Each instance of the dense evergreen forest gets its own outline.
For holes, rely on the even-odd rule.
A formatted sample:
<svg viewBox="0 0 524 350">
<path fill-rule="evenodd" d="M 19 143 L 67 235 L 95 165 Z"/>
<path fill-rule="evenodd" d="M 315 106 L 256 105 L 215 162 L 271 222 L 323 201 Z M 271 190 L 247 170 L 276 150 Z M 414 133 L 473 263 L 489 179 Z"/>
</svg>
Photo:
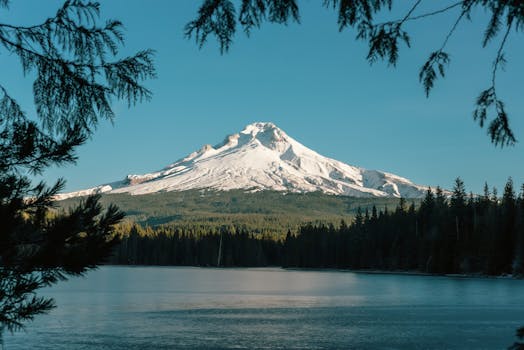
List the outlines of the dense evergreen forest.
<svg viewBox="0 0 524 350">
<path fill-rule="evenodd" d="M 318 192 L 306 193 L 286 193 L 274 191 L 261 191 L 255 192 L 243 190 L 220 191 L 208 190 L 189 190 L 183 191 L 164 192 L 142 195 L 116 194 L 106 194 L 101 196 L 100 201 L 106 207 L 113 203 L 126 213 L 127 220 L 138 224 L 143 227 L 158 229 L 162 227 L 175 227 L 184 232 L 219 232 L 225 228 L 234 227 L 244 229 L 251 233 L 284 238 L 289 228 L 295 234 L 305 222 L 339 223 L 343 219 L 347 221 L 354 219 L 359 207 L 369 209 L 373 205 L 394 207 L 399 201 L 395 198 L 359 198 L 330 195 Z M 72 198 L 58 202 L 59 207 L 66 210 L 79 204 L 82 198 Z"/>
<path fill-rule="evenodd" d="M 337 225 L 321 223 L 303 225 L 296 234 L 288 230 L 287 234 L 277 236 L 252 232 L 247 227 L 225 226 L 208 230 L 183 228 L 172 225 L 154 228 L 128 224 L 121 227 L 122 242 L 116 250 L 110 262 L 117 264 L 190 265 L 201 266 L 272 266 L 318 268 L 340 268 L 403 271 L 416 271 L 432 273 L 473 273 L 493 275 L 510 274 L 522 275 L 524 268 L 524 184 L 521 193 L 517 196 L 510 178 L 507 183 L 502 196 L 498 197 L 496 188 L 490 191 L 486 184 L 483 196 L 467 195 L 463 181 L 457 178 L 453 192 L 449 196 L 438 187 L 435 191 L 429 190 L 420 205 L 400 199 L 395 209 L 373 207 L 358 210 L 350 225 L 342 220 Z"/>
</svg>

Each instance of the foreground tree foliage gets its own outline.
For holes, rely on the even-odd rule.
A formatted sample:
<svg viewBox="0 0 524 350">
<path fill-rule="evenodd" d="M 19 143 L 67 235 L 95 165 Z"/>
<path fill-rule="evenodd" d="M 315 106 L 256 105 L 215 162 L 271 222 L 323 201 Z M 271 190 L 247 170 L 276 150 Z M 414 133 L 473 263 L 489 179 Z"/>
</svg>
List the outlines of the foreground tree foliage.
<svg viewBox="0 0 524 350">
<path fill-rule="evenodd" d="M 442 40 L 420 68 L 419 79 L 428 97 L 438 77 L 444 77 L 446 69 L 451 60 L 451 55 L 446 49 L 449 41 L 459 26 L 465 21 L 471 20 L 476 9 L 480 8 L 489 14 L 489 20 L 485 28 L 481 45 L 486 48 L 496 40 L 493 56 L 493 67 L 490 73 L 490 85 L 481 91 L 476 102 L 473 117 L 482 128 L 487 123 L 489 136 L 494 144 L 500 146 L 513 145 L 517 140 L 511 128 L 505 106 L 497 92 L 496 82 L 498 73 L 506 64 L 505 46 L 510 35 L 522 30 L 524 23 L 524 3 L 520 0 L 482 0 L 434 1 L 430 10 L 423 8 L 422 0 L 412 0 L 408 2 L 389 0 L 322 0 L 323 7 L 337 11 L 339 31 L 354 29 L 357 40 L 365 41 L 369 48 L 366 57 L 370 64 L 384 59 L 390 66 L 395 66 L 399 58 L 399 50 L 402 45 L 411 46 L 410 36 L 406 28 L 410 22 L 427 20 L 429 17 L 449 15 L 455 19 L 451 28 L 441 28 Z M 222 54 L 229 49 L 239 25 L 248 36 L 253 29 L 259 28 L 265 21 L 278 24 L 299 23 L 301 18 L 297 0 L 202 0 L 197 17 L 186 25 L 186 37 L 194 38 L 201 48 L 211 35 L 217 38 Z M 409 2 L 405 15 L 383 21 L 377 21 L 376 18 L 382 18 L 392 11 L 394 4 L 404 7 Z"/>
<path fill-rule="evenodd" d="M 47 167 L 75 162 L 75 149 L 86 141 L 95 129 L 100 120 L 112 120 L 114 116 L 110 100 L 124 100 L 130 105 L 150 98 L 150 92 L 141 85 L 141 81 L 154 76 L 151 51 L 142 51 L 131 57 L 117 58 L 118 48 L 123 42 L 122 26 L 119 21 L 111 20 L 100 26 L 98 17 L 100 8 L 99 3 L 80 0 L 64 1 L 54 16 L 34 26 L 0 23 L 0 54 L 18 57 L 25 77 L 33 81 L 33 91 L 36 114 L 30 116 L 9 92 L 9 87 L 0 82 L 0 330 L 13 330 L 23 327 L 25 322 L 55 306 L 53 300 L 36 294 L 37 290 L 73 276 L 81 275 L 100 264 L 111 252 L 117 240 L 113 234 L 114 225 L 124 216 L 116 207 L 110 206 L 103 212 L 96 196 L 90 197 L 66 213 L 51 215 L 54 195 L 64 187 L 63 179 L 49 187 L 42 182 L 35 185 L 30 181 L 33 175 L 42 173 Z M 8 11 L 9 0 L 0 0 L 0 11 Z"/>
<path fill-rule="evenodd" d="M 517 328 L 516 335 L 518 339 L 519 337 L 520 341 L 515 342 L 515 343 L 507 349 L 512 350 L 524 350 L 524 327 L 522 327 L 518 329 Z"/>
</svg>

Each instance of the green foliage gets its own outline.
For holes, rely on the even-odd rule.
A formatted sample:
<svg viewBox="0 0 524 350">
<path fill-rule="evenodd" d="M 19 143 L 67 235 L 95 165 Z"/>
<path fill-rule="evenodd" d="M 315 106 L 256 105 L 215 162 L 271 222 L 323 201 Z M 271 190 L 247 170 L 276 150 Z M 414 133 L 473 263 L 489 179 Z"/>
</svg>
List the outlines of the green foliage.
<svg viewBox="0 0 524 350">
<path fill-rule="evenodd" d="M 155 227 L 175 225 L 181 229 L 214 230 L 223 226 L 236 226 L 245 228 L 252 233 L 269 234 L 281 237 L 289 228 L 294 233 L 298 232 L 300 226 L 308 222 L 339 223 L 342 219 L 350 220 L 355 214 L 358 207 L 371 209 L 373 205 L 381 208 L 388 205 L 395 206 L 398 200 L 393 198 L 357 198 L 328 195 L 320 193 L 286 193 L 271 191 L 266 191 L 250 193 L 240 190 L 234 190 L 225 192 L 215 191 L 191 190 L 180 192 L 168 192 L 135 196 L 124 194 L 102 195 L 101 200 L 102 204 L 114 203 L 126 213 L 128 219 L 141 225 Z M 61 208 L 66 208 L 76 205 L 80 199 L 69 199 L 59 202 Z"/>
<path fill-rule="evenodd" d="M 516 332 L 516 336 L 521 340 L 516 342 L 513 345 L 508 348 L 510 350 L 523 350 L 524 348 L 524 341 L 523 343 L 524 337 L 524 327 L 520 327 Z"/>
<path fill-rule="evenodd" d="M 392 0 L 374 0 L 370 1 L 366 0 L 351 1 L 337 0 L 324 0 L 324 6 L 328 8 L 331 7 L 336 10 L 338 6 L 338 18 L 339 30 L 341 31 L 348 27 L 351 27 L 363 22 L 368 23 L 372 22 L 374 14 L 385 8 L 390 10 L 392 5 Z"/>
<path fill-rule="evenodd" d="M 33 92 L 36 115 L 29 115 L 9 92 L 8 88 L 0 84 L 0 332 L 6 329 L 11 331 L 22 327 L 37 314 L 43 313 L 54 307 L 53 299 L 37 296 L 36 291 L 71 276 L 81 275 L 100 264 L 111 252 L 117 241 L 113 233 L 115 226 L 124 216 L 115 206 L 109 206 L 104 213 L 97 196 L 87 198 L 66 212 L 50 215 L 50 210 L 54 207 L 53 198 L 64 186 L 63 179 L 50 187 L 42 183 L 32 185 L 30 176 L 41 173 L 49 166 L 75 162 L 75 148 L 84 143 L 94 131 L 100 120 L 113 120 L 114 114 L 110 102 L 115 99 L 123 100 L 132 105 L 150 97 L 150 92 L 141 84 L 142 80 L 154 77 L 155 73 L 152 61 L 152 52 L 146 50 L 129 57 L 117 58 L 118 48 L 123 43 L 122 24 L 114 19 L 99 25 L 99 3 L 80 0 L 65 1 L 54 16 L 32 26 L 18 26 L 0 22 L 0 48 L 3 54 L 12 55 L 19 58 L 25 77 L 33 79 Z M 2 0 L 0 6 L 8 7 L 10 1 Z"/>
<path fill-rule="evenodd" d="M 378 23 L 375 18 L 384 18 L 384 12 L 392 12 L 394 3 L 404 2 L 389 0 L 323 0 L 323 7 L 337 11 L 339 30 L 354 29 L 356 33 L 356 40 L 365 41 L 368 45 L 367 61 L 372 64 L 379 60 L 386 60 L 390 66 L 395 66 L 399 58 L 399 46 L 403 42 L 407 47 L 411 46 L 409 32 L 405 29 L 410 21 L 420 21 L 436 15 L 449 14 L 455 16 L 454 24 L 447 32 L 438 49 L 432 52 L 420 70 L 419 79 L 428 97 L 438 76 L 445 77 L 445 68 L 450 64 L 450 54 L 444 50 L 461 22 L 465 19 L 470 20 L 475 8 L 484 9 L 491 17 L 485 30 L 481 46 L 485 47 L 503 33 L 493 61 L 493 69 L 491 73 L 491 85 L 481 93 L 477 100 L 473 117 L 483 127 L 490 111 L 494 112 L 488 127 L 488 133 L 493 144 L 501 146 L 513 145 L 516 141 L 502 100 L 496 94 L 496 76 L 505 62 L 504 48 L 510 33 L 522 31 L 524 20 L 524 12 L 521 1 L 497 0 L 462 0 L 446 5 L 435 2 L 437 9 L 416 14 L 422 0 L 412 0 L 411 5 L 403 17 Z M 299 8 L 295 0 L 241 0 L 239 5 L 240 9 L 238 16 L 235 3 L 229 0 L 203 0 L 199 9 L 197 18 L 186 25 L 186 34 L 188 38 L 194 37 L 200 48 L 204 45 L 209 35 L 214 35 L 219 43 L 221 53 L 227 52 L 231 46 L 238 22 L 248 36 L 253 28 L 259 28 L 264 21 L 286 24 L 290 21 L 300 22 Z M 453 12 L 458 9 L 458 14 Z"/>
<path fill-rule="evenodd" d="M 524 192 L 516 197 L 511 179 L 507 182 L 502 199 L 485 196 L 467 196 L 463 181 L 457 177 L 451 197 L 445 197 L 440 188 L 430 190 L 417 208 L 413 201 L 409 206 L 405 198 L 385 200 L 340 197 L 317 194 L 284 194 L 273 192 L 248 193 L 236 192 L 212 192 L 192 191 L 170 194 L 172 199 L 196 201 L 195 195 L 204 193 L 213 198 L 221 198 L 220 210 L 231 210 L 227 203 L 235 197 L 240 206 L 250 203 L 278 203 L 277 198 L 282 197 L 285 204 L 281 202 L 272 210 L 289 210 L 288 217 L 293 217 L 293 208 L 305 213 L 313 207 L 329 211 L 336 207 L 352 211 L 351 225 L 346 225 L 349 215 L 340 215 L 337 220 L 309 222 L 302 222 L 296 231 L 287 221 L 264 231 L 248 224 L 216 222 L 216 226 L 186 226 L 174 221 L 168 225 L 142 227 L 128 222 L 117 230 L 124 240 L 112 261 L 116 263 L 151 264 L 216 265 L 221 235 L 224 242 L 225 258 L 229 254 L 234 257 L 227 261 L 226 266 L 257 266 L 274 265 L 290 267 L 371 269 L 384 270 L 405 270 L 432 273 L 474 273 L 494 275 L 508 274 L 521 275 L 524 270 Z M 166 194 L 161 194 L 163 204 L 168 204 Z M 394 211 L 388 211 L 386 205 L 397 206 Z M 245 255 L 233 254 L 239 248 Z M 248 260 L 249 255 L 260 258 Z M 147 202 L 147 196 L 139 196 Z M 247 240 L 251 245 L 243 246 Z"/>
<path fill-rule="evenodd" d="M 111 206 L 103 213 L 97 197 L 88 197 L 76 207 L 68 212 L 49 218 L 45 214 L 49 205 L 49 195 L 54 189 L 45 194 L 41 194 L 24 203 L 4 202 L 0 205 L 0 218 L 2 218 L 2 233 L 0 237 L 0 253 L 2 264 L 0 270 L 0 322 L 2 327 L 11 331 L 21 328 L 24 322 L 32 320 L 35 315 L 43 313 L 55 306 L 51 298 L 36 296 L 35 290 L 53 284 L 70 276 L 82 275 L 89 269 L 93 268 L 109 256 L 118 240 L 112 233 L 115 225 L 123 218 L 123 214 L 116 207 Z"/>
<path fill-rule="evenodd" d="M 286 266 L 307 267 L 323 267 L 388 270 L 406 270 L 433 273 L 476 273 L 494 275 L 509 274 L 522 275 L 524 251 L 522 226 L 524 215 L 524 194 L 517 199 L 513 192 L 511 178 L 507 183 L 504 197 L 500 200 L 483 196 L 466 199 L 464 185 L 461 180 L 457 178 L 454 192 L 450 199 L 437 200 L 440 196 L 429 191 L 417 210 L 413 206 L 408 210 L 402 209 L 404 202 L 400 201 L 395 212 L 380 212 L 377 217 L 363 216 L 360 210 L 351 226 L 341 225 L 338 230 L 326 225 L 307 225 L 302 227 L 299 235 L 286 238 L 285 244 L 293 249 L 283 253 Z"/>
<path fill-rule="evenodd" d="M 221 54 L 228 51 L 232 43 L 238 21 L 243 28 L 245 33 L 249 35 L 252 28 L 259 28 L 262 22 L 266 20 L 273 23 L 287 24 L 290 18 L 296 22 L 300 22 L 299 9 L 295 0 L 243 0 L 240 6 L 240 11 L 237 18 L 235 4 L 230 0 L 203 0 L 198 12 L 197 18 L 186 25 L 185 30 L 186 37 L 190 38 L 194 35 L 197 44 L 201 47 L 205 44 L 209 35 L 214 35 L 219 42 Z"/>
<path fill-rule="evenodd" d="M 384 23 L 376 26 L 364 21 L 359 28 L 358 39 L 369 40 L 369 49 L 366 59 L 372 64 L 380 60 L 387 59 L 389 65 L 395 66 L 398 60 L 399 54 L 399 41 L 403 41 L 409 48 L 410 44 L 410 38 L 406 31 L 402 30 L 401 23 Z"/>
<path fill-rule="evenodd" d="M 509 120 L 502 101 L 497 98 L 494 83 L 491 87 L 481 92 L 477 99 L 476 108 L 473 115 L 474 120 L 478 121 L 482 128 L 487 118 L 488 109 L 495 109 L 497 116 L 489 123 L 488 131 L 494 144 L 505 144 L 510 145 L 517 141 L 509 125 Z"/>
<path fill-rule="evenodd" d="M 445 67 L 448 66 L 450 61 L 448 53 L 439 50 L 431 53 L 428 59 L 423 66 L 420 71 L 419 76 L 419 80 L 423 85 L 427 97 L 432 89 L 434 86 L 434 82 L 437 77 L 437 72 L 442 77 L 445 77 Z M 437 67 L 437 71 L 435 69 L 435 65 Z"/>
<path fill-rule="evenodd" d="M 125 229 L 121 243 L 114 252 L 110 262 L 115 264 L 163 265 L 206 266 L 275 266 L 279 264 L 281 257 L 282 241 L 266 236 L 250 233 L 246 228 L 232 227 L 222 227 L 215 231 L 201 231 L 194 229 L 183 229 L 173 226 L 154 229 L 132 225 Z"/>
</svg>

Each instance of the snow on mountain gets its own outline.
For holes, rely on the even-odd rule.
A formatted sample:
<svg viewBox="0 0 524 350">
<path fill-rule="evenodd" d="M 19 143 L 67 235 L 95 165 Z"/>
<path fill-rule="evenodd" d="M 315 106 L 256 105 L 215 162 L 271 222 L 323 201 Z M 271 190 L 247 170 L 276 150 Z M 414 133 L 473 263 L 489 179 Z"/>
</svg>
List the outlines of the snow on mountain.
<svg viewBox="0 0 524 350">
<path fill-rule="evenodd" d="M 319 191 L 330 194 L 363 197 L 398 197 L 415 198 L 424 196 L 427 187 L 413 184 L 410 180 L 389 173 L 356 167 L 325 157 L 306 147 L 292 138 L 272 123 L 254 123 L 247 126 L 239 133 L 228 136 L 223 142 L 215 146 L 207 145 L 159 171 L 141 175 L 128 175 L 124 180 L 81 191 L 58 195 L 60 199 L 97 193 L 127 193 L 135 195 L 166 191 L 180 191 L 192 189 L 209 189 L 225 191 L 235 189 L 243 189 L 252 191 L 267 190 L 290 192 L 308 192 Z"/>
</svg>

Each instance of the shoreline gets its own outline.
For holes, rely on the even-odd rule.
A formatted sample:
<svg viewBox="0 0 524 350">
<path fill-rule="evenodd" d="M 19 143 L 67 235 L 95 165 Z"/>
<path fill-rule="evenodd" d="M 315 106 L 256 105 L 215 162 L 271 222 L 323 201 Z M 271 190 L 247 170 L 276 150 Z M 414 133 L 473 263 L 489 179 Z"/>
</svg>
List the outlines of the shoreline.
<svg viewBox="0 0 524 350">
<path fill-rule="evenodd" d="M 457 278 L 462 278 L 466 279 L 470 278 L 487 279 L 521 280 L 522 280 L 524 276 L 502 275 L 497 276 L 493 275 L 481 274 L 453 274 L 432 273 L 417 271 L 416 270 L 410 271 L 400 270 L 396 271 L 392 270 L 369 270 L 365 269 L 359 270 L 336 268 L 288 268 L 280 267 L 285 270 L 300 271 L 316 271 L 320 272 L 324 271 L 343 272 L 347 272 L 359 274 L 382 275 L 395 275 L 418 276 L 440 277 Z"/>
<path fill-rule="evenodd" d="M 183 265 L 144 265 L 122 264 L 104 264 L 99 266 L 122 267 L 142 267 L 177 268 L 181 267 L 192 268 L 232 269 L 268 269 L 266 268 L 279 269 L 285 271 L 301 271 L 305 272 L 309 271 L 314 272 L 339 272 L 374 275 L 393 275 L 437 277 L 457 278 L 466 279 L 491 279 L 514 280 L 523 280 L 524 276 L 504 275 L 494 276 L 496 275 L 476 274 L 444 274 L 430 273 L 418 271 L 406 271 L 400 270 L 396 271 L 384 270 L 365 270 L 367 269 L 358 270 L 339 268 L 316 268 L 294 267 L 270 266 L 215 266 Z"/>
</svg>

